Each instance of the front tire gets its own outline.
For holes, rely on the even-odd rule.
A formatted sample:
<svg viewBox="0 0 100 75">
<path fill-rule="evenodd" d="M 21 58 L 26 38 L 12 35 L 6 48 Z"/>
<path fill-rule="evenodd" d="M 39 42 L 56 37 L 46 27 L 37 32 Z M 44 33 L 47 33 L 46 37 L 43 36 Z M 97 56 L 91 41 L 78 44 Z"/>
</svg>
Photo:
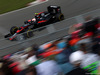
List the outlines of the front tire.
<svg viewBox="0 0 100 75">
<path fill-rule="evenodd" d="M 11 26 L 10 33 L 12 34 L 16 33 L 16 32 L 19 28 L 17 26 L 13 26 L 12 28 Z"/>
</svg>

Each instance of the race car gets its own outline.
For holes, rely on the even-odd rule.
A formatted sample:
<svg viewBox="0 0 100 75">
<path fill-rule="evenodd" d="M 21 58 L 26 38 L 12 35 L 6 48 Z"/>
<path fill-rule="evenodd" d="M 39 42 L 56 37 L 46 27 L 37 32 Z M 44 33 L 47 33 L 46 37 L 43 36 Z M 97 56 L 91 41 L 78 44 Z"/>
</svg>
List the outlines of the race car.
<svg viewBox="0 0 100 75">
<path fill-rule="evenodd" d="M 36 28 L 38 28 L 46 25 L 52 23 L 63 20 L 64 19 L 64 15 L 61 13 L 61 9 L 60 6 L 49 6 L 47 7 L 48 11 L 40 12 L 41 13 L 35 13 L 36 15 L 35 14 L 35 18 L 32 19 L 24 22 L 24 25 L 20 27 L 15 26 L 11 27 L 10 32 L 9 34 L 5 35 L 5 39 L 6 38 L 10 40 L 23 40 L 27 38 L 28 36 L 28 38 L 33 36 L 33 32 L 28 32 Z M 24 33 L 22 32 L 27 32 L 23 34 L 22 34 L 19 33 Z M 19 35 L 17 34 L 21 34 L 20 35 Z"/>
<path fill-rule="evenodd" d="M 47 9 L 49 11 L 39 12 L 41 13 L 35 13 L 36 15 L 34 16 L 36 17 L 32 19 L 24 22 L 26 24 L 30 23 L 30 21 L 32 25 L 33 24 L 34 25 L 33 29 L 41 27 L 58 21 L 64 20 L 64 15 L 62 14 L 60 6 L 48 6 Z"/>
<path fill-rule="evenodd" d="M 24 40 L 33 36 L 32 26 L 33 27 L 31 24 L 26 24 L 20 27 L 15 26 L 11 27 L 10 32 L 10 33 L 4 36 L 6 38 L 12 41 L 15 40 Z M 24 34 L 24 32 L 25 32 L 25 33 Z M 22 34 L 21 35 L 21 33 L 22 33 Z"/>
</svg>

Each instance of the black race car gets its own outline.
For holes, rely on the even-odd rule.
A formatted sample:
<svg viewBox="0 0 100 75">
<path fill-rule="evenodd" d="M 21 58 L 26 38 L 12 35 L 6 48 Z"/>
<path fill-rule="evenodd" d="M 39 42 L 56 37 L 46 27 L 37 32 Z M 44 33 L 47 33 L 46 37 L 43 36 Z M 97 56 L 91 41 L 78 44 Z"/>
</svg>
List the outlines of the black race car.
<svg viewBox="0 0 100 75">
<path fill-rule="evenodd" d="M 47 7 L 48 11 L 40 12 L 41 13 L 36 13 L 35 18 L 32 19 L 24 22 L 24 25 L 20 27 L 14 26 L 10 29 L 10 33 L 6 35 L 5 34 L 5 38 L 9 39 L 10 40 L 17 40 L 15 39 L 19 40 L 23 40 L 27 38 L 28 37 L 32 37 L 33 36 L 33 32 L 31 30 L 44 26 L 48 24 L 63 20 L 64 19 L 64 15 L 61 13 L 61 9 L 60 6 L 49 6 Z M 24 33 L 22 32 L 27 32 L 23 34 L 22 34 L 19 33 Z M 21 34 L 20 35 L 19 35 L 17 34 Z"/>
<path fill-rule="evenodd" d="M 39 12 L 41 13 L 36 13 L 35 19 L 34 17 L 33 19 L 23 22 L 26 24 L 27 24 L 29 23 L 33 25 L 33 29 L 41 27 L 49 24 L 52 23 L 59 21 L 64 20 L 64 15 L 62 14 L 60 6 L 48 6 L 47 9 L 49 11 Z"/>
</svg>

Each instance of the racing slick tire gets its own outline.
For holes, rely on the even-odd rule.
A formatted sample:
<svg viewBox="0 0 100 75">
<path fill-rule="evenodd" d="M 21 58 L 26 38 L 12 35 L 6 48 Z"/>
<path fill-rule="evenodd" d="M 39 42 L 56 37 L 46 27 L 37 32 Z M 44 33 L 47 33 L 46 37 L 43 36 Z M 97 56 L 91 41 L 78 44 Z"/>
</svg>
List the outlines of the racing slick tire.
<svg viewBox="0 0 100 75">
<path fill-rule="evenodd" d="M 26 36 L 29 38 L 33 36 L 33 32 L 32 29 L 28 29 L 30 30 L 27 30 Z"/>
<path fill-rule="evenodd" d="M 17 26 L 13 26 L 12 28 L 11 26 L 10 33 L 12 34 L 17 33 L 15 32 L 19 29 L 18 28 Z"/>
<path fill-rule="evenodd" d="M 57 14 L 56 17 L 56 21 L 59 21 L 64 20 L 64 16 L 61 12 L 60 14 Z"/>
</svg>

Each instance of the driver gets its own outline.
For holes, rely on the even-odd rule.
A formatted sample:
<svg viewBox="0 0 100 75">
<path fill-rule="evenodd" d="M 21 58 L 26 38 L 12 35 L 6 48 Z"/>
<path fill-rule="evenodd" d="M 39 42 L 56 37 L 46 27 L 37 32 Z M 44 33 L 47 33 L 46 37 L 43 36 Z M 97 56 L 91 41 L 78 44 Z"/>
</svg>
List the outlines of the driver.
<svg viewBox="0 0 100 75">
<path fill-rule="evenodd" d="M 40 17 L 39 13 L 35 13 L 36 17 L 35 15 L 36 20 L 39 20 L 40 18 Z"/>
<path fill-rule="evenodd" d="M 35 13 L 36 17 L 35 15 L 36 21 L 44 20 L 42 19 L 46 16 L 45 15 L 44 13 L 38 14 L 40 13 Z"/>
</svg>

